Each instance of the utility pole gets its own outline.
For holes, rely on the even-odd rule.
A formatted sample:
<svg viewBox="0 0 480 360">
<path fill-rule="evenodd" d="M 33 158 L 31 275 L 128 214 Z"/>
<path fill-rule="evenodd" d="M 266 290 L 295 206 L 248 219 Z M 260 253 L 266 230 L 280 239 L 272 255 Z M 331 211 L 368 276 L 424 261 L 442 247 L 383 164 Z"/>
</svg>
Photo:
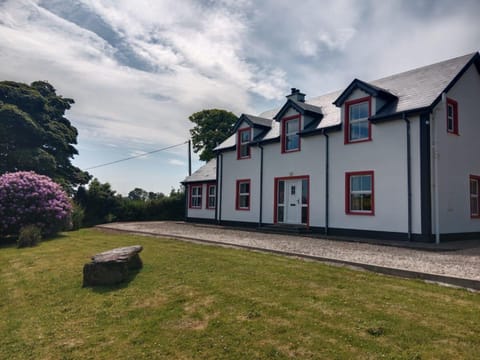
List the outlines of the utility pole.
<svg viewBox="0 0 480 360">
<path fill-rule="evenodd" d="M 191 141 L 189 138 L 188 143 L 188 174 L 190 177 L 192 173 L 191 168 Z"/>
</svg>

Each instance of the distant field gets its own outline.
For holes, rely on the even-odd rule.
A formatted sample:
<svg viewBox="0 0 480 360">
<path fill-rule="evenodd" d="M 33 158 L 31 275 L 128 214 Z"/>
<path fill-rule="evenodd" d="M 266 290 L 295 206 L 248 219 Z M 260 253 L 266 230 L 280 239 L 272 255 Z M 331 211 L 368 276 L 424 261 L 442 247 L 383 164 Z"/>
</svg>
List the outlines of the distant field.
<svg viewBox="0 0 480 360">
<path fill-rule="evenodd" d="M 44 242 L 35 248 L 17 249 L 13 247 L 0 247 L 0 359 L 319 359 L 478 359 L 480 352 L 480 294 L 409 280 L 401 279 L 267 254 L 147 237 L 108 233 L 87 229 L 65 234 L 57 239 Z M 116 247 L 138 244 L 145 246 L 141 256 L 145 266 L 129 284 L 108 288 L 82 288 L 82 267 L 92 254 Z"/>
</svg>

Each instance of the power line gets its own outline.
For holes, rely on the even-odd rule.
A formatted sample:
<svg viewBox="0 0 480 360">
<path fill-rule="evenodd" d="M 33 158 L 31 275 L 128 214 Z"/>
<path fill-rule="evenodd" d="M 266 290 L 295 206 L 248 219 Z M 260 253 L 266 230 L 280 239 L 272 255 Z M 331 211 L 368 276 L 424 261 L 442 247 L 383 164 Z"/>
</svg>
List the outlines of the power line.
<svg viewBox="0 0 480 360">
<path fill-rule="evenodd" d="M 181 143 L 158 149 L 152 151 L 137 155 L 126 158 L 121 159 L 114 161 L 98 165 L 87 168 L 84 170 L 89 170 L 114 164 L 125 161 L 145 156 L 151 154 L 163 151 L 183 145 L 189 142 L 187 141 Z"/>
</svg>

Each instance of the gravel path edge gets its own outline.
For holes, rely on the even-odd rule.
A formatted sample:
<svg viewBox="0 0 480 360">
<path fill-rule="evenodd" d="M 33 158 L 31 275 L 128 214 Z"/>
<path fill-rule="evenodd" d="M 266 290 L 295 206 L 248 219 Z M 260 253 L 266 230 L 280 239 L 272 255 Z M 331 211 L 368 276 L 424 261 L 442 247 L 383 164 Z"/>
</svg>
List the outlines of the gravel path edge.
<svg viewBox="0 0 480 360">
<path fill-rule="evenodd" d="M 198 243 L 250 250 L 311 260 L 327 263 L 346 266 L 365 270 L 386 275 L 412 279 L 416 279 L 455 287 L 464 288 L 470 290 L 480 291 L 480 281 L 478 280 L 441 275 L 389 267 L 375 265 L 371 264 L 324 257 L 293 252 L 284 251 L 259 247 L 250 246 L 239 244 L 234 244 L 225 242 L 201 239 L 193 237 L 175 235 L 163 233 L 135 230 L 120 229 L 114 226 L 102 225 L 97 225 L 96 228 L 119 232 L 158 237 L 162 237 L 184 241 Z"/>
</svg>

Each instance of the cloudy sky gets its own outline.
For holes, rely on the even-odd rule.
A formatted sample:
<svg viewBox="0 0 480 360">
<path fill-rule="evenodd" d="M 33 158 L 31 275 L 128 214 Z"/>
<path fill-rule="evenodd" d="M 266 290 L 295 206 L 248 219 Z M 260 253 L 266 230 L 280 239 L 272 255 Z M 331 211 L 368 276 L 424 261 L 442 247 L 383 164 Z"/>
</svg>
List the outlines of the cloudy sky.
<svg viewBox="0 0 480 360">
<path fill-rule="evenodd" d="M 291 86 L 299 88 L 309 97 L 344 88 L 355 77 L 366 81 L 480 50 L 480 0 L 413 0 L 409 1 L 353 0 L 304 0 L 300 2 L 283 0 L 252 1 L 248 0 L 150 0 L 0 0 L 0 79 L 28 82 L 47 79 L 62 96 L 73 98 L 76 103 L 67 115 L 79 131 L 78 155 L 73 162 L 84 169 L 104 163 L 185 142 L 189 136 L 189 115 L 202 109 L 223 108 L 236 113 L 258 113 L 280 106 Z M 134 160 L 89 170 L 103 182 L 110 182 L 113 188 L 123 194 L 136 187 L 158 192 L 169 192 L 172 187 L 177 188 L 187 172 L 187 146 L 181 146 Z M 202 164 L 195 160 L 194 169 Z"/>
</svg>

